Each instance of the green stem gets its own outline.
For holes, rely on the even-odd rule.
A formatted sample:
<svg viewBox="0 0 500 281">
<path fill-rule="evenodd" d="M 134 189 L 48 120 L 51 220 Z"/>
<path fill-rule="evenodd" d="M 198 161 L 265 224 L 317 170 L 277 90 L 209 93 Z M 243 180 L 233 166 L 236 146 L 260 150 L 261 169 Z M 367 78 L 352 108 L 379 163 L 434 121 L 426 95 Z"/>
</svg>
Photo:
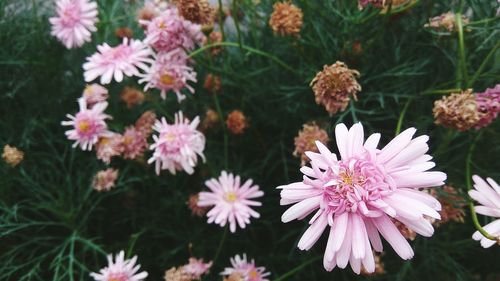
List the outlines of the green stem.
<svg viewBox="0 0 500 281">
<path fill-rule="evenodd" d="M 496 20 L 500 19 L 500 17 L 496 17 L 492 18 L 489 18 L 476 21 L 472 21 L 466 24 L 466 26 L 474 25 L 479 24 L 488 23 L 492 21 L 496 21 Z"/>
<path fill-rule="evenodd" d="M 245 45 L 242 45 L 241 48 L 255 54 L 263 56 L 268 58 L 274 61 L 281 66 L 286 69 L 294 73 L 296 73 L 296 71 L 285 63 L 276 57 L 268 53 Z M 196 50 L 189 54 L 189 57 L 193 57 L 203 52 L 208 49 L 215 47 L 222 46 L 239 47 L 241 46 L 237 43 L 233 42 L 217 42 L 219 43 L 208 44 Z"/>
<path fill-rule="evenodd" d="M 218 0 L 219 18 L 219 28 L 221 33 L 222 39 L 222 41 L 224 41 L 226 37 L 225 38 L 224 25 L 224 14 L 222 0 Z"/>
<path fill-rule="evenodd" d="M 477 142 L 482 134 L 481 131 L 475 138 L 471 144 L 466 158 L 466 163 L 465 172 L 467 189 L 470 191 L 472 189 L 471 174 L 471 164 L 472 156 L 476 146 Z M 471 216 L 473 223 L 476 228 L 485 238 L 496 241 L 500 243 L 500 236 L 496 237 L 488 233 L 480 224 L 477 217 L 472 199 L 470 199 L 469 204 Z"/>
<path fill-rule="evenodd" d="M 398 135 L 400 133 L 402 125 L 404 118 L 405 115 L 407 111 L 412 100 L 411 97 L 406 103 L 401 113 L 400 114 L 397 124 L 396 130 L 395 131 L 395 135 Z"/>
<path fill-rule="evenodd" d="M 241 32 L 239 24 L 238 13 L 238 0 L 233 0 L 233 9 L 232 14 L 233 18 L 236 28 L 237 32 L 237 36 L 239 47 L 242 51 L 243 50 L 242 45 L 243 47 L 242 41 Z"/>
<path fill-rule="evenodd" d="M 463 27 L 462 16 L 461 12 L 459 12 L 455 14 L 456 25 L 457 23 L 458 35 L 459 52 L 460 66 L 462 71 L 461 76 L 462 74 L 462 85 L 468 85 L 468 79 L 467 66 L 465 50 L 464 38 Z"/>
<path fill-rule="evenodd" d="M 224 139 L 224 166 L 227 171 L 228 168 L 228 135 L 225 122 L 223 121 L 225 120 L 222 111 L 218 97 L 218 94 L 214 91 L 212 94 L 214 98 L 214 101 L 219 117 L 223 131 Z"/>
<path fill-rule="evenodd" d="M 463 90 L 459 88 L 453 88 L 453 89 L 435 90 L 429 90 L 422 93 L 422 95 L 429 95 L 440 94 L 438 95 L 447 94 L 460 92 Z"/>
<path fill-rule="evenodd" d="M 224 230 L 224 232 L 219 244 L 215 255 L 212 261 L 214 265 L 216 262 L 219 256 L 222 249 L 222 247 L 224 243 L 227 236 L 228 228 L 228 226 L 226 226 Z"/>
<path fill-rule="evenodd" d="M 478 69 L 474 74 L 470 81 L 469 82 L 467 87 L 470 88 L 472 88 L 479 76 L 484 70 L 487 64 L 496 52 L 500 46 L 500 40 L 492 49 L 485 58 Z"/>
<path fill-rule="evenodd" d="M 291 276 L 297 272 L 301 270 L 308 265 L 322 258 L 322 256 L 318 256 L 307 261 L 292 269 L 276 279 L 273 281 L 281 281 Z"/>
<path fill-rule="evenodd" d="M 420 2 L 420 0 L 416 0 L 409 3 L 398 7 L 389 12 L 391 15 L 400 13 L 410 9 L 415 6 L 419 4 Z M 382 11 L 382 13 L 386 13 L 388 11 Z"/>
</svg>

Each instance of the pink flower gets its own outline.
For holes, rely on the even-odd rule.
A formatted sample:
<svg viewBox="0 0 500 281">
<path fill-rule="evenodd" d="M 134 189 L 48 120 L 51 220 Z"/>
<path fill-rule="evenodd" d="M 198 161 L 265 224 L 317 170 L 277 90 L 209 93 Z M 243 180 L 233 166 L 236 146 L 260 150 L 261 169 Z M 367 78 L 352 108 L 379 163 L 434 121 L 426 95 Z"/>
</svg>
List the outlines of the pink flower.
<svg viewBox="0 0 500 281">
<path fill-rule="evenodd" d="M 250 221 L 250 217 L 259 218 L 260 214 L 253 210 L 250 206 L 262 206 L 261 202 L 250 200 L 255 198 L 262 197 L 264 194 L 257 185 L 252 185 L 253 181 L 250 179 L 246 180 L 244 184 L 240 186 L 240 177 L 224 171 L 222 171 L 218 179 L 213 178 L 205 182 L 205 185 L 212 191 L 208 192 L 200 192 L 198 206 L 202 207 L 215 206 L 207 213 L 208 223 L 215 223 L 223 227 L 229 222 L 229 228 L 233 234 L 236 230 L 237 223 L 243 230 Z"/>
<path fill-rule="evenodd" d="M 122 138 L 122 142 L 124 150 L 123 151 L 123 155 L 124 159 L 134 159 L 139 156 L 143 155 L 144 152 L 148 146 L 146 138 L 143 133 L 135 128 L 135 126 L 130 126 L 125 129 Z"/>
<path fill-rule="evenodd" d="M 488 88 L 482 93 L 476 93 L 475 96 L 476 102 L 478 106 L 479 111 L 483 114 L 481 118 L 476 125 L 476 130 L 487 126 L 493 122 L 497 117 L 500 110 L 500 83 L 493 88 Z"/>
<path fill-rule="evenodd" d="M 156 173 L 159 174 L 161 170 L 169 170 L 173 175 L 178 170 L 183 170 L 189 174 L 194 173 L 194 167 L 197 165 L 198 155 L 205 161 L 205 157 L 203 153 L 205 146 L 205 137 L 200 131 L 196 130 L 199 123 L 199 117 L 196 117 L 190 124 L 189 120 L 184 118 L 181 110 L 175 114 L 175 120 L 174 124 L 167 123 L 166 119 L 162 118 L 160 122 L 158 119 L 152 129 L 160 134 L 153 136 L 155 143 L 150 146 L 150 150 L 154 150 L 153 156 L 147 162 L 151 164 L 155 161 Z"/>
<path fill-rule="evenodd" d="M 100 171 L 95 175 L 92 184 L 94 189 L 99 192 L 104 191 L 108 191 L 112 189 L 115 185 L 115 182 L 118 176 L 118 170 L 112 168 L 108 168 L 108 169 Z"/>
<path fill-rule="evenodd" d="M 377 149 L 381 134 L 372 134 L 365 142 L 362 124 L 357 122 L 349 131 L 344 124 L 337 125 L 335 131 L 336 141 L 340 155 L 340 159 L 320 142 L 316 142 L 319 152 L 305 152 L 311 160 L 311 167 L 304 166 L 300 169 L 304 176 L 303 181 L 278 187 L 281 191 L 281 205 L 295 204 L 282 215 L 282 221 L 286 223 L 295 219 L 303 219 L 313 212 L 317 211 L 309 222 L 311 225 L 303 235 L 298 244 L 300 250 L 309 250 L 321 236 L 327 226 L 330 226 L 329 237 L 324 256 L 324 268 L 329 271 L 336 267 L 345 268 L 349 261 L 354 272 L 360 273 L 361 265 L 369 272 L 373 272 L 375 268 L 372 246 L 378 252 L 382 252 L 382 244 L 379 233 L 384 237 L 400 257 L 407 260 L 413 257 L 413 250 L 390 218 L 395 219 L 417 233 L 427 237 L 433 234 L 434 229 L 426 217 L 439 219 L 440 202 L 418 188 L 441 186 L 447 175 L 436 171 L 429 171 L 435 164 L 430 162 L 431 156 L 426 154 L 428 150 L 427 142 L 429 137 L 424 135 L 413 139 L 416 129 L 410 128 L 401 133 L 382 149 Z"/>
<path fill-rule="evenodd" d="M 141 24 L 147 25 L 146 33 L 145 43 L 151 45 L 157 52 L 167 52 L 181 48 L 187 50 L 192 50 L 203 41 L 204 37 L 203 33 L 201 31 L 201 26 L 186 20 L 178 14 L 176 7 L 169 7 L 163 11 L 157 16 L 150 21 L 140 21 Z"/>
<path fill-rule="evenodd" d="M 196 82 L 196 73 L 193 68 L 187 65 L 188 58 L 185 52 L 179 48 L 170 52 L 158 54 L 154 63 L 146 72 L 147 73 L 141 75 L 142 79 L 138 83 L 146 83 L 144 90 L 145 91 L 151 88 L 155 88 L 161 90 L 161 97 L 165 100 L 167 92 L 172 91 L 176 93 L 179 102 L 185 99 L 185 95 L 180 92 L 186 87 L 191 93 L 194 93 L 194 89 L 187 83 L 189 81 Z"/>
<path fill-rule="evenodd" d="M 100 138 L 99 139 L 96 145 L 96 150 L 97 158 L 103 161 L 104 163 L 109 164 L 112 157 L 118 156 L 122 153 L 124 149 L 123 144 L 123 140 L 121 135 L 116 133 L 111 132 L 108 134 Z"/>
<path fill-rule="evenodd" d="M 474 175 L 473 177 L 474 185 L 474 189 L 469 191 L 469 196 L 482 205 L 478 206 L 475 206 L 475 211 L 480 214 L 497 218 L 500 218 L 500 186 L 492 178 L 487 178 L 485 182 L 481 177 Z M 483 227 L 491 236 L 496 236 L 498 241 L 491 240 L 485 237 L 478 231 L 473 234 L 472 238 L 477 241 L 480 241 L 481 247 L 488 248 L 500 241 L 500 219 L 497 219 Z"/>
<path fill-rule="evenodd" d="M 229 276 L 235 273 L 241 275 L 245 281 L 269 281 L 269 279 L 264 278 L 270 275 L 270 273 L 265 271 L 265 267 L 256 267 L 253 259 L 249 262 L 245 253 L 243 256 L 236 255 L 235 257 L 230 259 L 232 267 L 228 267 L 223 270 L 220 274 L 224 276 Z"/>
<path fill-rule="evenodd" d="M 152 50 L 139 40 L 124 38 L 122 43 L 116 47 L 111 47 L 106 43 L 97 46 L 98 52 L 87 58 L 87 62 L 83 64 L 85 82 L 90 82 L 100 76 L 100 84 L 109 84 L 114 76 L 114 81 L 121 82 L 124 76 L 138 76 L 139 74 L 138 68 L 145 70 L 149 67 L 144 63 L 152 63 L 150 57 L 152 54 Z"/>
<path fill-rule="evenodd" d="M 125 257 L 124 251 L 120 251 L 120 253 L 115 257 L 115 261 L 113 263 L 113 258 L 111 254 L 107 256 L 108 266 L 100 270 L 99 273 L 92 273 L 89 275 L 95 279 L 93 280 L 100 281 L 143 281 L 148 275 L 148 273 L 144 271 L 137 273 L 140 269 L 140 265 L 136 265 L 137 255 L 130 259 L 125 260 L 124 255 Z"/>
<path fill-rule="evenodd" d="M 56 3 L 57 7 L 56 12 L 58 16 L 49 18 L 49 20 L 52 26 L 50 34 L 56 37 L 69 49 L 82 46 L 86 42 L 91 42 L 91 32 L 95 32 L 97 29 L 95 25 L 98 20 L 97 16 L 98 16 L 97 4 L 95 1 L 83 0 L 58 0 Z"/>
<path fill-rule="evenodd" d="M 206 274 L 212 266 L 212 262 L 204 263 L 203 259 L 197 259 L 192 257 L 190 258 L 189 259 L 189 264 L 183 266 L 183 269 L 185 273 L 189 274 L 192 279 L 194 279 L 199 280 L 203 274 Z"/>
<path fill-rule="evenodd" d="M 91 84 L 87 85 L 83 92 L 82 96 L 86 101 L 88 106 L 91 107 L 95 104 L 101 102 L 103 102 L 107 100 L 109 96 L 108 94 L 108 90 L 104 87 L 98 84 L 94 83 L 95 84 Z"/>
<path fill-rule="evenodd" d="M 63 121 L 60 123 L 64 126 L 71 126 L 74 128 L 65 132 L 65 133 L 69 140 L 75 140 L 73 147 L 80 146 L 82 150 L 91 150 L 93 145 L 97 143 L 100 138 L 108 135 L 109 133 L 105 119 L 111 119 L 111 116 L 104 114 L 104 110 L 108 107 L 108 102 L 102 102 L 95 105 L 90 109 L 88 109 L 85 99 L 80 98 L 78 101 L 80 111 L 75 116 L 67 114 L 67 116 L 71 121 Z"/>
</svg>

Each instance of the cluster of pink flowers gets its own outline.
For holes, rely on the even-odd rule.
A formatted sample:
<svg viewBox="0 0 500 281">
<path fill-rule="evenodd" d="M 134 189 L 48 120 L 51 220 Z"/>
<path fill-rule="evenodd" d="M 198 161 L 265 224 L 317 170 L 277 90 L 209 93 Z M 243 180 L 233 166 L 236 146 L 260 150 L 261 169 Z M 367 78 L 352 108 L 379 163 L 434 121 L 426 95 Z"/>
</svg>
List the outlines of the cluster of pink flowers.
<svg viewBox="0 0 500 281">
<path fill-rule="evenodd" d="M 343 124 L 336 125 L 335 136 L 340 155 L 340 159 L 320 142 L 316 142 L 319 152 L 305 152 L 311 160 L 311 167 L 304 166 L 300 169 L 304 176 L 302 181 L 278 187 L 281 191 L 281 205 L 295 204 L 282 215 L 282 221 L 287 222 L 297 219 L 303 219 L 310 214 L 315 212 L 309 223 L 311 224 L 298 243 L 299 250 L 308 250 L 315 244 L 328 225 L 330 227 L 329 236 L 324 256 L 324 268 L 330 271 L 335 267 L 345 268 L 349 262 L 354 272 L 359 274 L 362 266 L 369 272 L 376 270 L 372 248 L 379 253 L 383 250 L 380 234 L 385 238 L 400 257 L 410 259 L 414 254 L 411 247 L 391 219 L 398 221 L 422 236 L 432 236 L 434 229 L 427 217 L 439 219 L 440 204 L 437 199 L 418 189 L 443 185 L 447 174 L 430 170 L 435 164 L 429 160 L 433 157 L 426 154 L 428 150 L 428 136 L 413 137 L 416 131 L 413 127 L 405 130 L 383 148 L 377 149 L 381 134 L 372 134 L 365 141 L 362 124 L 357 123 L 349 129 Z"/>
<path fill-rule="evenodd" d="M 236 276 L 242 279 L 235 278 L 234 280 L 255 281 L 270 281 L 266 278 L 271 274 L 265 271 L 265 267 L 257 267 L 254 260 L 248 260 L 246 254 L 243 254 L 241 258 L 238 254 L 230 260 L 232 267 L 226 267 L 223 272 L 219 273 L 223 276 Z"/>
<path fill-rule="evenodd" d="M 476 128 L 479 129 L 488 126 L 498 115 L 500 111 L 500 83 L 493 88 L 487 88 L 484 92 L 475 94 L 476 102 L 478 106 L 478 110 L 482 113 L 481 118 L 476 124 Z"/>
<path fill-rule="evenodd" d="M 153 155 L 148 161 L 148 163 L 155 163 L 156 173 L 159 174 L 161 170 L 169 170 L 171 174 L 175 174 L 176 171 L 183 170 L 189 174 L 194 173 L 194 168 L 197 164 L 199 155 L 205 162 L 205 157 L 203 153 L 205 146 L 205 137 L 201 132 L 196 129 L 200 122 L 199 117 L 197 117 L 191 122 L 183 116 L 182 110 L 175 114 L 175 119 L 173 124 L 169 124 L 164 117 L 160 120 L 157 120 L 153 128 L 159 135 L 153 135 L 154 143 L 149 148 L 154 151 Z"/>
<path fill-rule="evenodd" d="M 58 0 L 56 3 L 56 17 L 51 17 L 49 20 L 52 26 L 51 34 L 61 41 L 68 49 L 80 47 L 86 42 L 91 42 L 91 33 L 96 31 L 97 29 L 95 25 L 98 20 L 97 16 L 98 16 L 97 4 L 95 1 L 85 0 Z"/>
</svg>

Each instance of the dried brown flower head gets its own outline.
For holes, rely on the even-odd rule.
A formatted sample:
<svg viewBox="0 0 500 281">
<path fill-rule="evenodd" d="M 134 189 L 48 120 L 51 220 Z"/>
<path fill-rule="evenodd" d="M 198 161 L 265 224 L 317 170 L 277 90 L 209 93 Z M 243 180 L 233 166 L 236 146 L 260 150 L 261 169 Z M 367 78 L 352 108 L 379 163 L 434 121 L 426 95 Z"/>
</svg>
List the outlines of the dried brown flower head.
<svg viewBox="0 0 500 281">
<path fill-rule="evenodd" d="M 182 266 L 177 268 L 175 267 L 173 267 L 166 271 L 164 276 L 164 280 L 167 281 L 192 281 L 192 280 L 189 274 L 185 272 Z"/>
<path fill-rule="evenodd" d="M 440 32 L 456 32 L 458 29 L 456 22 L 455 13 L 451 12 L 447 12 L 437 16 L 429 19 L 429 23 L 428 23 L 423 26 L 434 30 Z M 463 25 L 465 25 L 469 23 L 469 19 L 463 15 L 462 14 L 462 19 Z M 463 29 L 467 32 L 469 30 Z"/>
<path fill-rule="evenodd" d="M 221 32 L 217 31 L 212 31 L 207 37 L 204 45 L 208 45 L 217 43 L 221 43 L 223 38 Z M 210 53 L 211 51 L 212 56 L 216 56 L 220 54 L 221 53 L 223 49 L 222 46 L 216 46 L 210 48 Z"/>
<path fill-rule="evenodd" d="M 145 98 L 145 96 L 143 92 L 135 88 L 129 87 L 125 87 L 122 91 L 121 96 L 120 94 L 121 100 L 125 102 L 128 108 L 130 108 L 143 102 Z"/>
<path fill-rule="evenodd" d="M 117 28 L 115 31 L 115 36 L 117 36 L 119 38 L 131 38 L 133 37 L 133 33 L 132 29 L 125 27 L 120 27 L 122 28 Z"/>
<path fill-rule="evenodd" d="M 233 134 L 242 134 L 247 126 L 247 123 L 245 115 L 239 110 L 232 110 L 234 111 L 230 112 L 228 116 L 226 121 L 226 125 L 229 131 Z"/>
<path fill-rule="evenodd" d="M 318 72 L 314 79 L 310 83 L 315 95 L 315 100 L 317 104 L 322 104 L 331 115 L 335 114 L 339 111 L 344 111 L 349 103 L 351 94 L 356 101 L 357 99 L 356 94 L 362 90 L 356 79 L 359 75 L 358 71 L 349 69 L 344 62 L 337 61 L 337 62 L 329 66 L 325 65 L 322 71 Z"/>
<path fill-rule="evenodd" d="M 211 93 L 219 93 L 221 89 L 221 77 L 210 73 L 206 75 L 206 76 L 203 87 L 208 91 Z"/>
<path fill-rule="evenodd" d="M 208 109 L 205 114 L 205 116 L 201 123 L 200 128 L 201 131 L 205 132 L 209 130 L 210 129 L 215 128 L 219 123 L 220 125 L 220 119 L 218 113 L 212 109 Z"/>
<path fill-rule="evenodd" d="M 323 129 L 318 126 L 314 121 L 310 123 L 304 124 L 302 130 L 299 131 L 298 136 L 294 138 L 295 149 L 293 153 L 294 157 L 300 157 L 302 166 L 306 164 L 309 159 L 305 153 L 307 151 L 318 152 L 318 149 L 314 141 L 319 141 L 324 144 L 328 144 L 329 138 L 327 132 Z"/>
<path fill-rule="evenodd" d="M 24 158 L 24 152 L 20 150 L 15 147 L 7 145 L 5 145 L 3 149 L 3 152 L 2 157 L 5 162 L 12 167 L 14 167 L 18 165 Z"/>
<path fill-rule="evenodd" d="M 441 125 L 447 127 L 454 128 L 460 131 L 465 131 L 474 127 L 482 117 L 484 115 L 478 110 L 478 105 L 471 89 L 459 93 L 455 93 L 447 96 L 443 96 L 441 100 L 436 100 L 434 104 L 433 112 L 435 120 L 435 124 Z"/>
<path fill-rule="evenodd" d="M 209 5 L 211 4 L 206 0 L 176 0 L 175 3 L 177 5 L 180 15 L 191 22 L 203 25 L 208 25 L 213 24 L 214 20 L 215 13 L 215 9 Z"/>
<path fill-rule="evenodd" d="M 205 207 L 202 207 L 198 206 L 199 196 L 198 192 L 197 194 L 193 194 L 189 196 L 189 200 L 188 200 L 187 204 L 191 211 L 194 216 L 202 217 L 205 215 L 209 208 Z"/>
<path fill-rule="evenodd" d="M 144 112 L 136 122 L 135 124 L 135 128 L 143 134 L 145 138 L 149 138 L 151 135 L 153 130 L 153 126 L 156 120 L 156 115 L 154 111 L 150 110 Z"/>
<path fill-rule="evenodd" d="M 289 36 L 287 35 L 298 37 L 300 33 L 303 22 L 303 14 L 301 9 L 294 5 L 289 2 L 278 2 L 273 5 L 273 11 L 270 18 L 269 23 L 270 26 L 275 33 L 284 36 Z"/>
<path fill-rule="evenodd" d="M 441 204 L 442 209 L 439 212 L 442 220 L 435 220 L 433 223 L 436 227 L 447 222 L 452 221 L 460 223 L 464 223 L 465 212 L 464 209 L 466 206 L 466 200 L 458 192 L 453 186 L 445 185 L 439 193 L 434 189 L 430 189 L 430 194 L 438 199 Z"/>
</svg>

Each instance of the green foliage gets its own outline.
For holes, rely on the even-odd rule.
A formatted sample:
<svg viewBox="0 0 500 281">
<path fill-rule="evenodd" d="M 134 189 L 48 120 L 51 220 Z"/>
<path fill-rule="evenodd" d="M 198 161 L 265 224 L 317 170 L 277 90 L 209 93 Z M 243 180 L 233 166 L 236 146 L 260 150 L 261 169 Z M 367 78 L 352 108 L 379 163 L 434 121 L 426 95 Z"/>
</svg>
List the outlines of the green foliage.
<svg viewBox="0 0 500 281">
<path fill-rule="evenodd" d="M 462 9 L 456 1 L 421 1 L 412 9 L 396 15 L 383 15 L 373 8 L 359 11 L 355 0 L 317 1 L 296 1 L 304 13 L 304 23 L 300 39 L 276 37 L 267 24 L 273 1 L 266 0 L 255 6 L 251 0 L 238 0 L 237 4 L 243 13 L 241 43 L 246 47 L 239 49 L 237 33 L 226 30 L 227 40 L 235 46 L 225 46 L 222 55 L 214 59 L 201 50 L 194 56 L 199 81 L 195 94 L 179 105 L 173 95 L 165 101 L 154 99 L 130 110 L 118 98 L 124 85 L 136 85 L 136 79 L 128 79 L 123 83 L 110 86 L 110 107 L 108 111 L 113 116 L 112 129 L 119 130 L 132 123 L 144 110 L 153 109 L 157 114 L 171 117 L 180 108 L 190 117 L 203 114 L 207 108 L 215 108 L 214 97 L 201 86 L 207 72 L 222 76 L 222 92 L 217 98 L 224 116 L 234 109 L 241 109 L 249 119 L 250 128 L 241 136 L 229 136 L 226 144 L 223 129 L 207 133 L 206 163 L 198 167 L 194 175 L 163 173 L 157 177 L 151 167 L 132 161 L 114 160 L 112 166 L 121 169 L 117 187 L 108 193 L 97 193 L 90 188 L 93 175 L 106 166 L 90 153 L 71 148 L 60 122 L 77 110 L 76 99 L 81 94 L 84 84 L 81 65 L 101 42 L 116 44 L 115 28 L 126 26 L 132 28 L 136 37 L 141 38 L 143 33 L 135 21 L 135 12 L 138 6 L 134 1 L 99 0 L 100 23 L 91 43 L 80 49 L 67 50 L 51 36 L 48 18 L 53 12 L 52 1 L 0 0 L 0 146 L 11 144 L 25 151 L 25 160 L 16 168 L 0 163 L 0 280 L 89 280 L 89 272 L 99 270 L 105 263 L 105 254 L 125 249 L 129 256 L 137 254 L 144 269 L 150 273 L 150 280 L 160 280 L 166 269 L 186 263 L 190 254 L 212 260 L 225 230 L 191 214 L 185 203 L 189 195 L 203 190 L 203 181 L 225 169 L 255 180 L 266 193 L 260 212 L 261 218 L 252 222 L 247 229 L 227 235 L 208 281 L 221 279 L 217 275 L 235 254 L 245 252 L 273 273 L 270 279 L 289 280 L 363 280 L 371 278 L 354 275 L 349 269 L 326 272 L 322 266 L 321 257 L 326 243 L 324 237 L 308 252 L 301 252 L 295 246 L 307 226 L 305 221 L 282 224 L 280 218 L 285 208 L 279 205 L 279 193 L 276 186 L 300 179 L 299 159 L 292 157 L 294 137 L 304 122 L 315 120 L 327 127 L 331 136 L 335 123 L 361 121 L 368 132 L 382 132 L 384 144 L 394 136 L 399 121 L 402 129 L 413 126 L 431 137 L 431 150 L 439 169 L 448 173 L 448 183 L 465 190 L 464 170 L 468 148 L 476 132 L 459 133 L 433 124 L 432 109 L 433 101 L 441 97 L 437 90 L 466 87 L 481 91 L 498 83 L 500 77 L 498 48 L 500 25 L 493 1 L 467 0 Z M 385 263 L 387 274 L 374 280 L 484 280 L 492 274 L 500 274 L 497 261 L 500 257 L 498 246 L 485 250 L 470 238 L 475 228 L 467 218 L 464 224 L 449 223 L 438 228 L 432 238 L 418 237 L 412 244 L 417 254 L 413 260 L 404 262 L 386 245 Z M 330 117 L 321 106 L 316 105 L 309 83 L 318 70 L 339 60 L 362 73 L 359 81 L 363 90 L 346 111 Z M 500 126 L 499 121 L 484 129 L 472 159 L 472 173 L 500 180 Z M 428 18 L 449 10 L 462 11 L 473 18 L 464 37 L 465 61 L 460 62 L 458 36 L 439 36 L 423 28 Z M 362 54 L 354 54 L 351 46 L 356 42 L 361 42 Z M 465 62 L 468 82 L 460 71 Z"/>
</svg>

